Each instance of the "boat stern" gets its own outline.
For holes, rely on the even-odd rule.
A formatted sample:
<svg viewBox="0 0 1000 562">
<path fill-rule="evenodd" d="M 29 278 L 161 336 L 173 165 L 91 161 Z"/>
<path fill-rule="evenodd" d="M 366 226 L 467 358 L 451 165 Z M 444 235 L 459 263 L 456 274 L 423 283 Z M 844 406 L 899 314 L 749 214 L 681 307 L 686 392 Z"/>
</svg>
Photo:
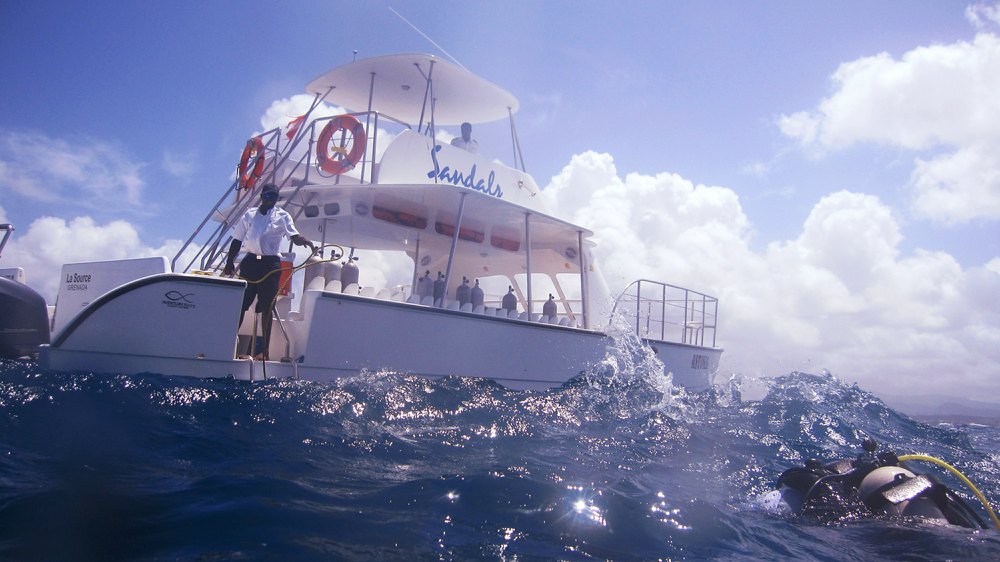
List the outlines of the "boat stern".
<svg viewBox="0 0 1000 562">
<path fill-rule="evenodd" d="M 246 362 L 234 360 L 238 319 L 245 285 L 244 281 L 208 276 L 165 273 L 150 276 L 126 283 L 106 293 L 88 305 L 54 336 L 50 345 L 41 347 L 40 358 L 41 367 L 59 370 L 86 370 L 123 373 L 164 372 L 206 377 L 226 377 L 248 378 Z"/>
</svg>

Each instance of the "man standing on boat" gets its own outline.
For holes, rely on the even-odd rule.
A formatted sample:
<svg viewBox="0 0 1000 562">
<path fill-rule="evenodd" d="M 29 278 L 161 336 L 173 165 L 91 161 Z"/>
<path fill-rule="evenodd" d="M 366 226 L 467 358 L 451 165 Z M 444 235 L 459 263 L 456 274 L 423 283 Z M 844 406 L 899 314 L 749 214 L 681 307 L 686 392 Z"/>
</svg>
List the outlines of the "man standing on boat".
<svg viewBox="0 0 1000 562">
<path fill-rule="evenodd" d="M 316 253 L 316 245 L 299 233 L 290 214 L 275 206 L 279 196 L 279 189 L 274 184 L 267 184 L 262 187 L 259 207 L 248 209 L 234 225 L 233 236 L 223 274 L 230 277 L 235 271 L 235 260 L 242 247 L 246 247 L 247 252 L 240 264 L 240 277 L 247 281 L 238 326 L 242 324 L 246 312 L 256 296 L 257 303 L 254 311 L 261 313 L 263 344 L 261 359 L 268 359 L 268 353 L 274 300 L 279 290 L 280 276 L 280 258 L 278 254 L 281 241 L 286 235 L 295 245 L 306 246 Z"/>
<path fill-rule="evenodd" d="M 477 141 L 471 138 L 472 125 L 468 122 L 461 123 L 461 137 L 456 138 L 451 141 L 452 146 L 460 148 L 474 154 L 478 153 L 479 146 Z"/>
</svg>

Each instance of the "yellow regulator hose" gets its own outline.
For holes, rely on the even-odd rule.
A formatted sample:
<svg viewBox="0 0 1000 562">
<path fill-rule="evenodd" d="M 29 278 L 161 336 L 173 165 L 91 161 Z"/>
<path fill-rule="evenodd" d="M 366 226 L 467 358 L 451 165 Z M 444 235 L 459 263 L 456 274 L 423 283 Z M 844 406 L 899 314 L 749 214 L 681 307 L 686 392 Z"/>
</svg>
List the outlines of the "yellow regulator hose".
<svg viewBox="0 0 1000 562">
<path fill-rule="evenodd" d="M 332 258 L 309 263 L 308 260 L 317 253 L 318 249 L 311 252 L 310 256 L 303 261 L 300 265 L 293 267 L 288 277 L 279 288 L 269 306 L 273 309 L 280 294 L 282 288 L 290 282 L 293 274 L 301 270 L 311 266 L 329 262 L 335 262 L 343 257 L 344 251 L 341 246 L 334 244 L 324 244 L 321 248 L 329 247 L 338 249 L 340 253 L 332 252 Z M 267 278 L 274 274 L 281 274 L 282 269 L 276 269 L 269 272 L 259 279 L 255 281 L 244 278 L 236 274 L 237 277 L 245 281 L 249 284 L 258 284 L 262 282 Z"/>
<path fill-rule="evenodd" d="M 1000 520 L 989 504 L 988 500 L 970 480 L 958 470 L 946 462 L 940 459 L 926 455 L 915 454 L 897 456 L 899 461 L 921 460 L 934 463 L 948 470 L 956 476 L 971 489 L 984 506 L 998 530 L 1000 530 Z"/>
<path fill-rule="evenodd" d="M 327 244 L 321 247 L 329 247 L 336 248 L 340 250 L 339 254 L 335 253 L 333 255 L 330 259 L 326 259 L 311 263 L 307 263 L 309 258 L 307 258 L 299 265 L 292 268 L 288 279 L 290 280 L 292 275 L 297 272 L 308 267 L 322 263 L 335 262 L 343 256 L 344 252 L 341 246 L 334 244 Z M 267 273 L 260 279 L 255 281 L 246 279 L 236 274 L 236 276 L 250 284 L 258 284 L 262 282 L 273 274 L 281 274 L 282 270 L 280 268 Z M 310 254 L 310 257 L 316 254 L 316 250 Z"/>
</svg>

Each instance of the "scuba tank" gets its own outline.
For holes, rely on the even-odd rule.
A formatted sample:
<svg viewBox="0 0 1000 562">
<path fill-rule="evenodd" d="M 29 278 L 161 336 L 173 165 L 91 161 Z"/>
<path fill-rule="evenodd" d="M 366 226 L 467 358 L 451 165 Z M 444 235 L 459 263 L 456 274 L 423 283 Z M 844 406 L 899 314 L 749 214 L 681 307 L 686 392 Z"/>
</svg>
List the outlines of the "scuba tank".
<svg viewBox="0 0 1000 562">
<path fill-rule="evenodd" d="M 459 302 L 460 306 L 467 304 L 471 302 L 471 289 L 468 285 L 468 281 L 466 277 L 463 276 L 463 280 L 461 285 L 456 288 L 455 293 L 456 300 Z"/>
<path fill-rule="evenodd" d="M 515 296 L 513 287 L 509 285 L 509 291 L 502 299 L 502 308 L 508 311 L 516 311 L 517 307 L 517 297 Z"/>
<path fill-rule="evenodd" d="M 444 275 L 439 270 L 437 280 L 434 281 L 433 286 L 433 298 L 436 304 L 440 299 L 443 299 L 445 292 L 445 286 Z"/>
<path fill-rule="evenodd" d="M 549 294 L 549 299 L 544 303 L 542 312 L 543 316 L 554 317 L 557 315 L 557 306 L 554 300 L 554 296 L 551 294 Z"/>
<path fill-rule="evenodd" d="M 422 298 L 425 297 L 429 297 L 433 295 L 433 282 L 430 278 L 430 273 L 428 269 L 424 276 L 419 279 L 416 288 L 416 294 Z"/>
<path fill-rule="evenodd" d="M 475 286 L 471 288 L 470 295 L 471 303 L 474 308 L 484 305 L 484 291 L 480 288 L 478 278 L 475 281 Z"/>
<path fill-rule="evenodd" d="M 333 283 L 336 281 L 339 285 L 340 279 L 340 274 L 342 270 L 341 264 L 334 262 L 328 262 L 322 267 L 324 267 L 326 283 L 327 283 L 326 288 L 331 291 L 333 290 Z"/>
<path fill-rule="evenodd" d="M 360 259 L 353 256 L 353 249 L 351 254 L 347 261 L 343 263 L 340 273 L 340 277 L 342 290 L 346 289 L 351 284 L 357 284 L 359 281 L 359 267 L 354 262 Z"/>
<path fill-rule="evenodd" d="M 326 282 L 324 261 L 318 255 L 314 254 L 305 260 L 303 272 L 304 290 L 321 290 L 325 288 Z"/>
<path fill-rule="evenodd" d="M 775 484 L 775 490 L 764 499 L 797 514 L 805 514 L 832 519 L 860 513 L 895 516 L 919 516 L 969 528 L 987 528 L 982 519 L 960 496 L 936 480 L 932 475 L 916 474 L 900 465 L 900 459 L 895 453 L 888 451 L 876 453 L 877 443 L 869 438 L 863 441 L 864 452 L 853 459 L 842 459 L 826 463 L 814 459 L 807 461 L 805 466 L 790 468 L 782 473 Z"/>
</svg>

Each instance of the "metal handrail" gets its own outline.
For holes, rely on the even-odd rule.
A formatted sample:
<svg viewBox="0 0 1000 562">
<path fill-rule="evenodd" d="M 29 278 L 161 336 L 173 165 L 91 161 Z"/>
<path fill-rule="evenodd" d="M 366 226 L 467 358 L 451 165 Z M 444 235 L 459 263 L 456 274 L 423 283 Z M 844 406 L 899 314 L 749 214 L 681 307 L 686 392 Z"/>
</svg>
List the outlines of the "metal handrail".
<svg viewBox="0 0 1000 562">
<path fill-rule="evenodd" d="M 264 141 L 264 154 L 272 155 L 254 189 L 238 199 L 229 212 L 222 216 L 219 224 L 209 235 L 199 250 L 183 268 L 183 272 L 189 271 L 197 262 L 202 270 L 218 269 L 221 258 L 228 247 L 229 233 L 237 218 L 253 205 L 262 186 L 268 183 L 274 183 L 283 189 L 298 169 L 305 165 L 305 182 L 297 185 L 295 191 L 282 202 L 281 208 L 287 208 L 303 186 L 309 184 L 309 176 L 315 167 L 318 174 L 318 163 L 314 158 L 314 147 L 319 127 L 337 116 L 314 118 L 282 147 L 280 142 L 284 132 L 280 126 L 257 135 Z M 374 116 L 370 137 L 371 150 L 366 149 L 361 161 L 361 183 L 372 183 L 378 143 L 378 125 L 382 118 L 406 128 L 412 128 L 409 124 L 396 118 L 373 111 L 348 113 L 355 117 Z M 237 177 L 230 185 L 177 252 L 171 262 L 172 271 L 178 271 L 177 262 L 200 235 L 210 220 L 216 216 L 240 185 Z M 300 158 L 292 160 L 292 152 L 303 143 L 308 143 L 308 148 Z M 276 180 L 279 170 L 283 170 L 291 159 L 294 165 L 279 184 Z M 339 183 L 340 175 L 334 182 Z"/>
<path fill-rule="evenodd" d="M 634 319 L 635 333 L 640 337 L 704 346 L 707 331 L 711 333 L 711 347 L 716 347 L 716 332 L 718 312 L 718 299 L 709 295 L 682 287 L 646 279 L 639 279 L 629 284 L 616 299 L 609 322 L 614 321 L 621 303 L 623 314 L 630 320 Z M 667 329 L 669 325 L 679 329 L 679 333 L 671 331 L 675 336 L 669 339 Z M 648 291 L 643 295 L 643 284 L 653 287 L 653 291 Z M 656 288 L 660 289 L 657 296 L 649 296 Z M 653 328 L 659 326 L 659 338 L 655 338 L 656 333 Z M 634 307 L 625 305 L 634 303 Z"/>
<path fill-rule="evenodd" d="M 0 225 L 0 231 L 4 231 L 4 235 L 0 243 L 0 254 L 2 254 L 3 249 L 6 245 L 14 230 L 15 230 L 13 224 L 5 223 Z"/>
</svg>

